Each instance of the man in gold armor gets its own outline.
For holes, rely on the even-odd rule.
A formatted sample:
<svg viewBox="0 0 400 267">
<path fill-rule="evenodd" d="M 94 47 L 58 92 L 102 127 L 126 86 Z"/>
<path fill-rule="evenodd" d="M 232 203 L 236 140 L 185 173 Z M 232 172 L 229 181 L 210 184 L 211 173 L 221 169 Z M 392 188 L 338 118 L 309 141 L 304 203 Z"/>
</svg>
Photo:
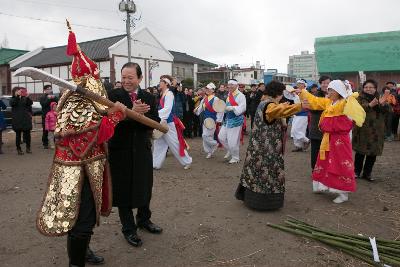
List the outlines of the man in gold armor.
<svg viewBox="0 0 400 267">
<path fill-rule="evenodd" d="M 100 104 L 82 96 L 75 92 L 68 91 L 63 94 L 57 108 L 57 121 L 55 133 L 56 143 L 55 154 L 49 177 L 48 186 L 37 217 L 37 229 L 46 236 L 55 236 L 68 235 L 67 246 L 69 261 L 69 266 L 85 266 L 85 260 L 93 263 L 100 264 L 104 261 L 102 257 L 96 256 L 88 247 L 95 224 L 99 224 L 100 215 L 106 216 L 110 214 L 112 206 L 111 185 L 111 180 L 106 152 L 106 141 L 113 136 L 115 126 L 125 117 L 125 106 L 117 102 L 113 108 L 108 109 Z M 100 80 L 98 66 L 82 52 L 76 42 L 76 38 L 68 23 L 69 33 L 67 54 L 73 57 L 71 72 L 74 82 L 91 91 L 106 98 L 106 92 Z"/>
</svg>

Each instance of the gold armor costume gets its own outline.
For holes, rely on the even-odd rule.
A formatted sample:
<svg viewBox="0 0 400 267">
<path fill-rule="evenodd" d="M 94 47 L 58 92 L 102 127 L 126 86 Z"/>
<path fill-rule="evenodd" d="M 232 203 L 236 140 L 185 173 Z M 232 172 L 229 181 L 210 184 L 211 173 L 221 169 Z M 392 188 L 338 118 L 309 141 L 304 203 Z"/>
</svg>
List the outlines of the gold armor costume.
<svg viewBox="0 0 400 267">
<path fill-rule="evenodd" d="M 55 133 L 56 141 L 55 155 L 49 177 L 48 186 L 41 207 L 38 212 L 37 221 L 38 230 L 44 235 L 53 236 L 63 235 L 72 229 L 78 217 L 80 204 L 80 196 L 84 178 L 88 178 L 96 207 L 96 221 L 99 225 L 99 214 L 108 216 L 112 208 L 111 181 L 106 155 L 106 141 L 112 136 L 115 126 L 122 118 L 122 114 L 117 112 L 107 116 L 104 106 L 84 97 L 76 92 L 67 91 L 62 96 L 57 108 L 57 121 Z M 70 30 L 67 53 L 74 56 L 71 71 L 74 82 L 91 91 L 104 97 L 108 96 L 100 80 L 96 64 L 89 59 L 77 46 L 74 33 Z"/>
</svg>

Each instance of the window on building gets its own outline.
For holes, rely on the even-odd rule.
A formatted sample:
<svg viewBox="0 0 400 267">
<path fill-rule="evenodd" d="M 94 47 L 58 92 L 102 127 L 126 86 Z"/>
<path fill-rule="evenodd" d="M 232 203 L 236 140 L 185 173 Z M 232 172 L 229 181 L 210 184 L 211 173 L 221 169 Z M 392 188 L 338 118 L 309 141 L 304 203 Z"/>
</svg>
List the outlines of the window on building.
<svg viewBox="0 0 400 267">
<path fill-rule="evenodd" d="M 175 70 L 174 76 L 180 75 L 179 74 L 179 67 L 176 67 Z"/>
</svg>

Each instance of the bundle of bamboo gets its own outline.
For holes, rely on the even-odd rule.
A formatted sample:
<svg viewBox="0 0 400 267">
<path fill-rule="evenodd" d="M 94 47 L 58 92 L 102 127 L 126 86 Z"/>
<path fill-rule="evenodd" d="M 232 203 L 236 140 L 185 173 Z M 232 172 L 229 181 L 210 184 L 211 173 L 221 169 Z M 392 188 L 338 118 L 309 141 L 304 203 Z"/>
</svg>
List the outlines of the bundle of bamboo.
<svg viewBox="0 0 400 267">
<path fill-rule="evenodd" d="M 373 255 L 373 249 L 369 237 L 339 233 L 331 231 L 324 230 L 291 217 L 285 221 L 285 225 L 268 224 L 268 226 L 287 232 L 310 238 L 321 242 L 359 259 L 374 266 L 378 266 L 381 267 L 390 265 L 391 266 L 400 266 L 400 241 L 395 241 L 379 239 L 376 239 L 376 243 L 379 254 L 380 262 L 375 262 Z"/>
</svg>

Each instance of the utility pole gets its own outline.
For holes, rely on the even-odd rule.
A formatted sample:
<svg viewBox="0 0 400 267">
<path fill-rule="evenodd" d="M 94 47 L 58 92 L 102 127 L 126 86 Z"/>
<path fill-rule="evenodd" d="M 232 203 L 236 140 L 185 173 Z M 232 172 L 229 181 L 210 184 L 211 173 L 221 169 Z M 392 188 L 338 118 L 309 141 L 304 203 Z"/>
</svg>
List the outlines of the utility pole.
<svg viewBox="0 0 400 267">
<path fill-rule="evenodd" d="M 136 11 L 136 6 L 133 0 L 122 0 L 119 5 L 119 10 L 122 12 L 126 12 L 127 16 L 126 23 L 127 41 L 128 43 L 128 62 L 131 62 L 131 13 L 135 13 Z"/>
</svg>

